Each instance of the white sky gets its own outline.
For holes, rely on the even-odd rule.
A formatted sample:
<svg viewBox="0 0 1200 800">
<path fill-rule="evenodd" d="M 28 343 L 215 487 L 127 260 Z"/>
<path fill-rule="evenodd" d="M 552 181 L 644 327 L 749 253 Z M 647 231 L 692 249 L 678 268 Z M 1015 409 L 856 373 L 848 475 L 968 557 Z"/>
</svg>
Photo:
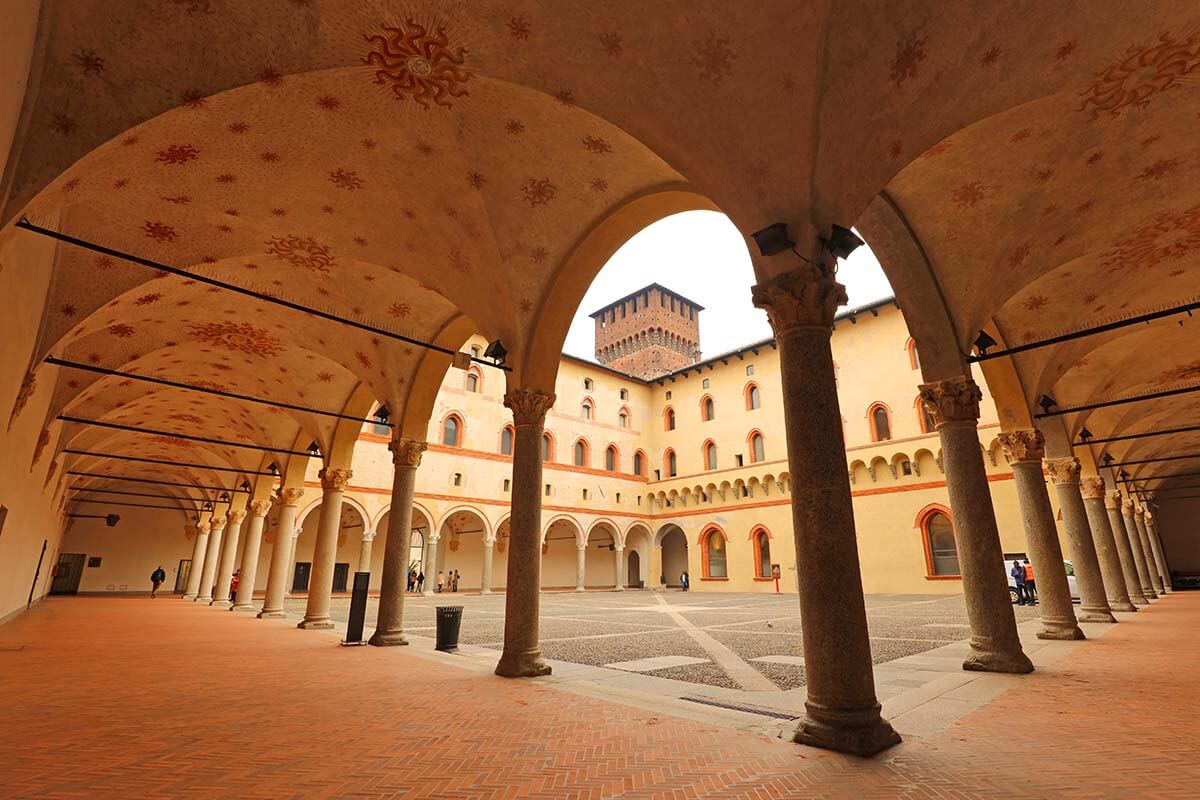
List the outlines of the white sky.
<svg viewBox="0 0 1200 800">
<path fill-rule="evenodd" d="M 575 315 L 564 346 L 565 353 L 594 361 L 594 322 L 588 315 L 593 311 L 654 281 L 704 306 L 700 319 L 702 356 L 706 358 L 772 336 L 765 314 L 750 303 L 750 290 L 755 278 L 743 237 L 725 215 L 708 211 L 691 211 L 668 217 L 642 230 L 618 250 L 594 280 Z M 850 306 L 859 306 L 890 295 L 892 291 L 875 256 L 865 245 L 840 265 L 838 278 L 847 288 Z"/>
</svg>

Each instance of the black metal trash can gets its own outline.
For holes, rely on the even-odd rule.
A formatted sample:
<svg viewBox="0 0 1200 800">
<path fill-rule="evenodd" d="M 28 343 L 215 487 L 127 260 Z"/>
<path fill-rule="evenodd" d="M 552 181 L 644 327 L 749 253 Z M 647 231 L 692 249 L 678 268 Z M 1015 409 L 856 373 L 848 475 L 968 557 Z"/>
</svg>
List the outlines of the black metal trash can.
<svg viewBox="0 0 1200 800">
<path fill-rule="evenodd" d="M 441 651 L 452 651 L 458 649 L 458 639 L 460 631 L 463 606 L 438 606 L 436 610 L 436 644 L 435 649 Z"/>
</svg>

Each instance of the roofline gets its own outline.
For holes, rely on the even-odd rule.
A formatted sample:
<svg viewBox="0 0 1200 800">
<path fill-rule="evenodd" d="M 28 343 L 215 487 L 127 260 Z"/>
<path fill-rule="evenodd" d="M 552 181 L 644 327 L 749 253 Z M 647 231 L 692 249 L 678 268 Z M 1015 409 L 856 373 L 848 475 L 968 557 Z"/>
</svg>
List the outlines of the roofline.
<svg viewBox="0 0 1200 800">
<path fill-rule="evenodd" d="M 611 302 L 599 309 L 589 314 L 589 317 L 594 318 L 609 310 L 626 302 L 643 293 L 653 289 L 657 289 L 665 293 L 685 302 L 694 307 L 696 311 L 703 311 L 704 307 L 692 300 L 656 282 L 654 282 Z"/>
</svg>

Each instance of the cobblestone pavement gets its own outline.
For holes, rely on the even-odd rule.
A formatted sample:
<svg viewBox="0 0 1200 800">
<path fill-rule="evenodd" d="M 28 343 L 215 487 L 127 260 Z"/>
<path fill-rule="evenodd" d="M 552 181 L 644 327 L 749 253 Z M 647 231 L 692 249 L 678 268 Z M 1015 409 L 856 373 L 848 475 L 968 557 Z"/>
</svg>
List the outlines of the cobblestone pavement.
<svg viewBox="0 0 1200 800">
<path fill-rule="evenodd" d="M 791 689 L 804 686 L 802 628 L 796 595 L 688 593 L 602 592 L 547 592 L 541 596 L 541 643 L 546 658 L 600 667 L 636 661 L 637 673 L 733 689 Z M 877 664 L 928 651 L 968 637 L 969 630 L 962 596 L 872 595 L 866 597 L 873 658 Z M 504 594 L 487 595 L 447 593 L 433 597 L 409 596 L 405 604 L 405 632 L 418 636 L 434 637 L 436 605 L 462 605 L 464 610 L 460 642 L 500 650 L 503 644 Z M 335 597 L 332 616 L 343 623 L 348 617 L 349 598 Z M 365 636 L 373 630 L 378 598 L 369 598 Z M 1013 607 L 1018 622 L 1037 618 L 1036 607 Z M 288 612 L 301 619 L 305 603 L 302 597 L 287 601 Z M 692 659 L 686 664 L 666 663 L 671 656 Z"/>
</svg>

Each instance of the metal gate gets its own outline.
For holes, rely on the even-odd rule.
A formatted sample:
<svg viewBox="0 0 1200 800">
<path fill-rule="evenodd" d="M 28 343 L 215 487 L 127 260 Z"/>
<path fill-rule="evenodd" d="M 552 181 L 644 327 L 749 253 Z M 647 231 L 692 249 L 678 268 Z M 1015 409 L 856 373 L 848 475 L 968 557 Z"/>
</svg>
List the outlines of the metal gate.
<svg viewBox="0 0 1200 800">
<path fill-rule="evenodd" d="M 77 593 L 86 560 L 86 555 L 79 553 L 60 553 L 50 591 L 50 595 L 73 595 Z"/>
<path fill-rule="evenodd" d="M 348 591 L 349 563 L 335 563 L 334 568 L 332 587 L 332 592 L 339 592 L 343 593 Z"/>
<path fill-rule="evenodd" d="M 192 561 L 191 559 L 180 559 L 174 590 L 174 593 L 181 595 L 185 593 L 188 580 L 190 576 Z"/>
<path fill-rule="evenodd" d="M 309 587 L 309 583 L 312 564 L 309 562 L 296 562 L 293 583 L 291 591 L 296 592 L 307 592 Z"/>
</svg>

